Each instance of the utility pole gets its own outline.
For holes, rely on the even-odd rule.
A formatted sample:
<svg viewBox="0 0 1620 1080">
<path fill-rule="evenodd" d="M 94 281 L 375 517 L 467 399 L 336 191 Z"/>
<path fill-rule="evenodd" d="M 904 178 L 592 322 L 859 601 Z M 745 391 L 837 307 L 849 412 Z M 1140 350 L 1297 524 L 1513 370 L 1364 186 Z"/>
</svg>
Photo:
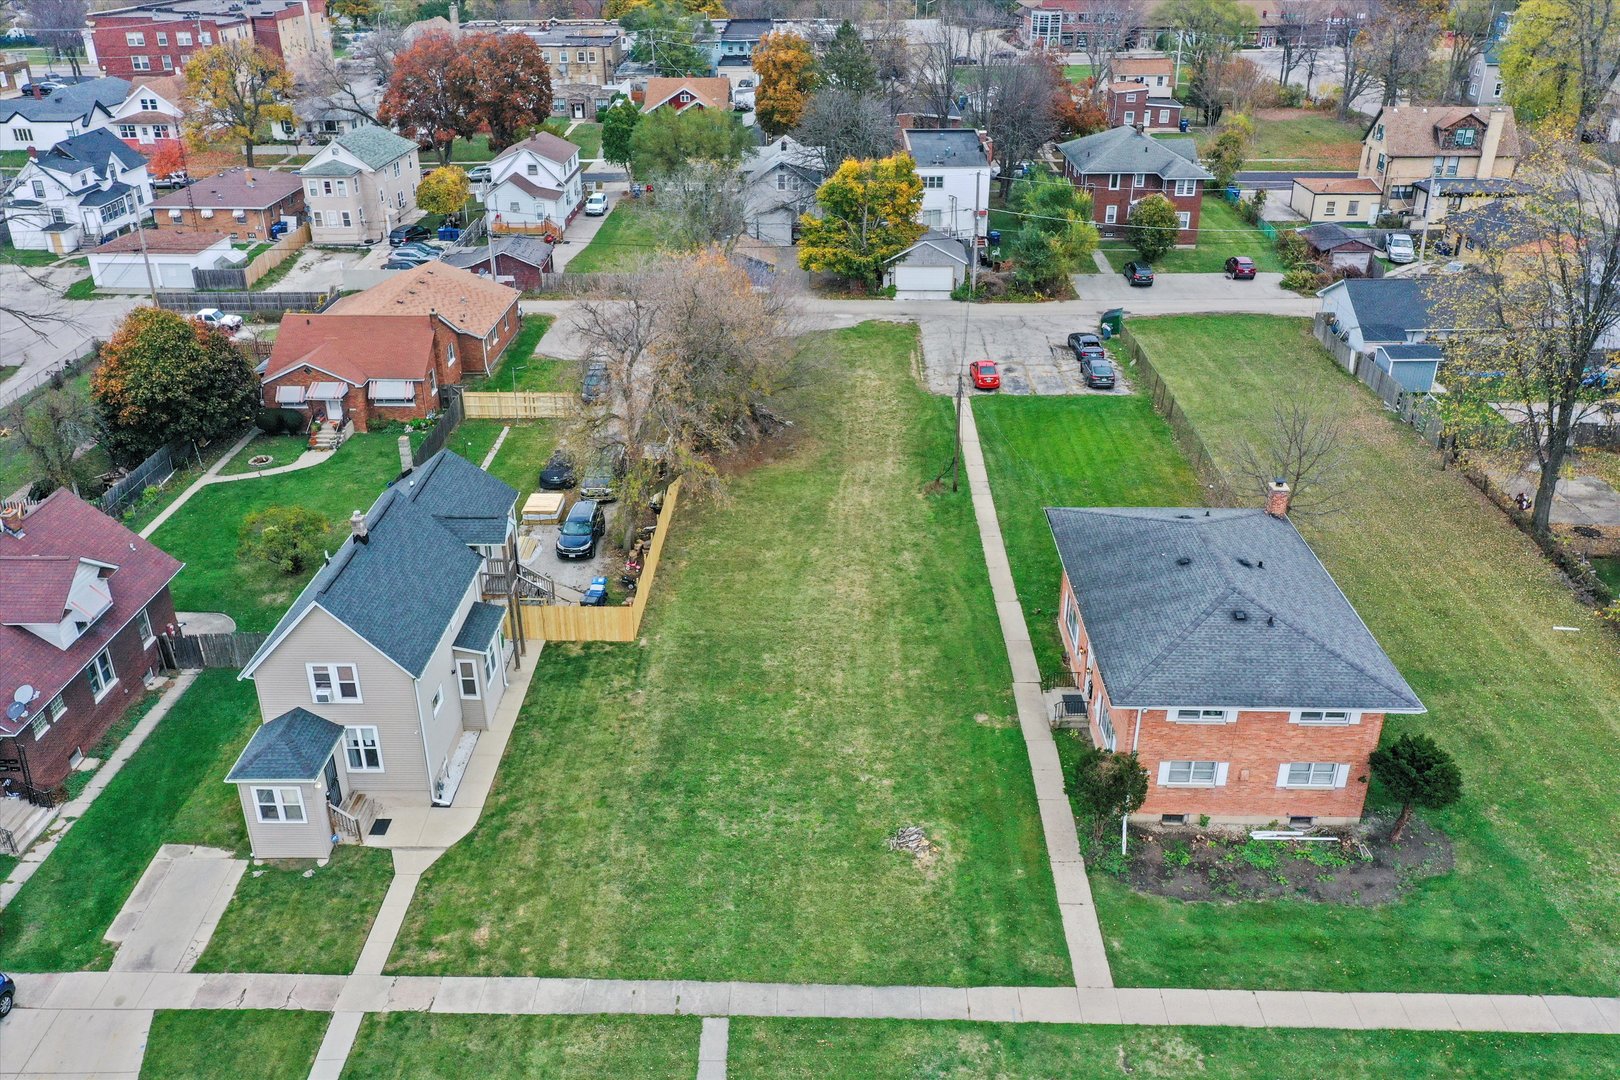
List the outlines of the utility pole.
<svg viewBox="0 0 1620 1080">
<path fill-rule="evenodd" d="M 150 261 L 144 236 L 144 230 L 139 207 L 139 195 L 137 190 L 136 199 L 137 203 L 136 222 L 136 229 L 152 302 L 154 307 L 159 307 L 155 278 Z"/>
<path fill-rule="evenodd" d="M 1179 76 L 1181 64 L 1184 31 L 1178 29 L 1177 34 L 1176 56 L 1172 88 L 1172 95 L 1179 84 Z"/>
<path fill-rule="evenodd" d="M 971 243 L 970 266 L 970 295 L 976 294 L 977 271 L 979 262 L 979 221 L 980 199 L 979 179 L 975 175 L 975 196 L 974 213 L 970 229 Z M 986 185 L 990 181 L 986 175 Z"/>
</svg>

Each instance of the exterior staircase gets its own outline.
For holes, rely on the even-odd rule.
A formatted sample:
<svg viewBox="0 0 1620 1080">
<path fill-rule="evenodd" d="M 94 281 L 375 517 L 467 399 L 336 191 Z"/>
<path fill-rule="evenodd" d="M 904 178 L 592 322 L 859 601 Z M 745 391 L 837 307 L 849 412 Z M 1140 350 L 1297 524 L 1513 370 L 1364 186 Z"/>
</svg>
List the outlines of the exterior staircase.
<svg viewBox="0 0 1620 1080">
<path fill-rule="evenodd" d="M 333 421 L 323 421 L 311 439 L 310 445 L 312 449 L 330 451 L 336 450 L 354 431 L 352 421 L 345 421 L 341 429 Z"/>
</svg>

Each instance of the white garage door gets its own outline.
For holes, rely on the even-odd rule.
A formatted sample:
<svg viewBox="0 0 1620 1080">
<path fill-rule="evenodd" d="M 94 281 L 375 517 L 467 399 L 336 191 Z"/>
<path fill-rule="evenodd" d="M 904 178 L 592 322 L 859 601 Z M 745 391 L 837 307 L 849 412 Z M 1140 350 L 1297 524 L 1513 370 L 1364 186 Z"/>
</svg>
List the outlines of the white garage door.
<svg viewBox="0 0 1620 1080">
<path fill-rule="evenodd" d="M 948 300 L 955 285 L 955 275 L 951 267 L 917 266 L 897 266 L 895 270 L 896 299 L 915 299 Z"/>
</svg>

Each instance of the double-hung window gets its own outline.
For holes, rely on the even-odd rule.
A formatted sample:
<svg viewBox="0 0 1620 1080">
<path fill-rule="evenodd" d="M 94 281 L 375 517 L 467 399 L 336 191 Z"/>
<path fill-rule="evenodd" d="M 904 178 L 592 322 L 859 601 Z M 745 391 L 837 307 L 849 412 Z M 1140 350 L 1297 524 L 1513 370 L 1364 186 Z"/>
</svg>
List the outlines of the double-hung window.
<svg viewBox="0 0 1620 1080">
<path fill-rule="evenodd" d="M 193 44 L 193 40 L 191 32 L 183 31 L 176 31 L 176 44 L 179 46 L 188 47 Z"/>
<path fill-rule="evenodd" d="M 1109 174 L 1109 190 L 1119 191 L 1121 184 L 1121 174 Z"/>
<path fill-rule="evenodd" d="M 1211 787 L 1224 785 L 1226 777 L 1226 763 L 1213 761 L 1180 760 L 1160 762 L 1158 783 L 1162 786 L 1196 786 Z"/>
<path fill-rule="evenodd" d="M 302 792 L 296 787 L 254 787 L 254 798 L 259 822 L 304 823 L 306 819 Z"/>
<path fill-rule="evenodd" d="M 145 55 L 131 55 L 131 63 L 132 69 L 138 71 L 145 71 L 150 70 L 150 66 L 149 57 Z"/>
<path fill-rule="evenodd" d="M 94 699 L 99 702 L 117 681 L 115 669 L 108 649 L 104 649 L 93 658 L 88 667 L 87 674 Z"/>
<path fill-rule="evenodd" d="M 1110 204 L 1105 207 L 1105 224 L 1111 224 L 1116 223 L 1118 214 L 1119 207 L 1114 204 Z"/>
<path fill-rule="evenodd" d="M 144 46 L 144 34 L 139 32 L 126 32 L 126 45 L 132 47 L 139 47 Z"/>
<path fill-rule="evenodd" d="M 1072 595 L 1066 593 L 1064 597 L 1063 615 L 1065 628 L 1072 646 L 1078 649 L 1079 645 L 1080 618 L 1077 604 Z"/>
<path fill-rule="evenodd" d="M 1220 724 L 1229 722 L 1234 719 L 1233 710 L 1200 708 L 1179 708 L 1171 711 L 1170 718 L 1173 722 L 1184 723 Z"/>
<path fill-rule="evenodd" d="M 1288 788 L 1342 788 L 1346 782 L 1349 768 L 1347 764 L 1324 762 L 1295 762 L 1282 765 L 1279 769 L 1278 786 Z"/>
<path fill-rule="evenodd" d="M 431 711 L 434 716 L 438 715 L 442 706 L 444 694 L 442 685 L 435 690 L 431 703 Z"/>
<path fill-rule="evenodd" d="M 1190 179 L 1180 179 L 1175 182 L 1174 194 L 1178 197 L 1189 197 L 1197 194 L 1197 181 Z"/>
<path fill-rule="evenodd" d="M 377 726 L 345 726 L 344 742 L 347 768 L 349 772 L 379 772 L 383 771 L 378 730 Z"/>
<path fill-rule="evenodd" d="M 480 697 L 478 670 L 478 661 L 471 659 L 457 659 L 457 675 L 459 692 L 462 699 L 475 700 Z"/>
<path fill-rule="evenodd" d="M 137 126 L 132 124 L 121 124 L 119 127 L 120 138 L 128 140 L 137 138 Z"/>
<path fill-rule="evenodd" d="M 1178 220 L 1178 227 L 1183 230 L 1191 229 L 1191 215 L 1190 211 L 1178 211 L 1176 216 Z"/>
<path fill-rule="evenodd" d="M 143 646 L 149 646 L 154 642 L 155 638 L 149 610 L 143 609 L 137 614 L 137 625 Z"/>
<path fill-rule="evenodd" d="M 307 668 L 312 698 L 315 703 L 359 703 L 363 701 L 360 690 L 356 665 L 351 664 L 308 664 Z"/>
</svg>

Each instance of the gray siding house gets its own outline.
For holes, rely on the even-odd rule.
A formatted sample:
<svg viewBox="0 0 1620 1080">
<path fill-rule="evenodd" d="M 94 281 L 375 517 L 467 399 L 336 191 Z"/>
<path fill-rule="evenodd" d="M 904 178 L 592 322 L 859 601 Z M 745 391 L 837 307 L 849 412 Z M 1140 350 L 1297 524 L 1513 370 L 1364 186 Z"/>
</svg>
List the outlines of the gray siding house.
<svg viewBox="0 0 1620 1080">
<path fill-rule="evenodd" d="M 510 557 L 516 527 L 516 490 L 450 452 L 441 452 L 391 485 L 365 514 L 356 510 L 349 538 L 302 592 L 240 675 L 254 681 L 265 722 L 226 778 L 239 789 L 255 858 L 322 858 L 338 836 L 361 842 L 372 820 L 392 807 L 450 806 L 479 733 L 486 729 L 507 687 L 506 608 L 484 601 L 489 569 Z"/>
<path fill-rule="evenodd" d="M 824 153 L 822 148 L 805 146 L 787 134 L 749 153 L 742 165 L 746 229 L 751 237 L 773 245 L 788 246 L 795 242 L 796 227 L 801 216 L 815 210 L 815 193 L 825 178 Z"/>
</svg>

